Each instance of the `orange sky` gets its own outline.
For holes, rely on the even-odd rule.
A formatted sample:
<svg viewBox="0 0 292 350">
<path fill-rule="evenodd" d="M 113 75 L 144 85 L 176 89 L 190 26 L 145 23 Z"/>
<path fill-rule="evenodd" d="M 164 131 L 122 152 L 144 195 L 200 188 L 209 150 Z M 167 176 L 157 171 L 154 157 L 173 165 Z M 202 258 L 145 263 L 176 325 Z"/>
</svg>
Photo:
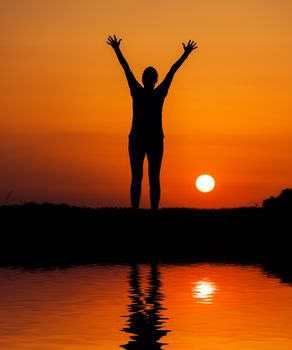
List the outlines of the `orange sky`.
<svg viewBox="0 0 292 350">
<path fill-rule="evenodd" d="M 123 38 L 121 47 L 139 81 L 145 66 L 152 65 L 158 69 L 160 81 L 182 52 L 181 42 L 193 38 L 199 45 L 177 73 L 164 106 L 163 122 L 165 137 L 165 150 L 161 174 L 162 193 L 160 207 L 190 207 L 213 208 L 258 205 L 270 195 L 278 195 L 283 188 L 291 187 L 292 171 L 292 123 L 291 118 L 292 96 L 292 3 L 287 0 L 220 0 L 142 1 L 48 0 L 0 0 L 0 63 L 1 67 L 0 102 L 0 204 L 27 201 L 65 202 L 76 205 L 97 206 L 129 206 L 130 170 L 127 149 L 127 137 L 131 124 L 131 100 L 123 72 L 106 40 L 107 36 L 115 33 Z M 216 189 L 208 194 L 199 193 L 195 188 L 195 178 L 204 172 L 215 176 Z M 142 207 L 149 207 L 147 175 L 143 181 Z"/>
</svg>

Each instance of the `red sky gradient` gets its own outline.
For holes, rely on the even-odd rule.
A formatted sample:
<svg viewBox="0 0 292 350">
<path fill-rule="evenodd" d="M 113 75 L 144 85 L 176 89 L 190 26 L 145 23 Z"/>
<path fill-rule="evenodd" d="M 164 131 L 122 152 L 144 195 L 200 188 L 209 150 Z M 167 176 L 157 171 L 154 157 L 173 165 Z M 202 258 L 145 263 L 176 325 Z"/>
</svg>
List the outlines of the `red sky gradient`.
<svg viewBox="0 0 292 350">
<path fill-rule="evenodd" d="M 292 180 L 292 83 L 292 3 L 287 0 L 224 0 L 138 1 L 53 0 L 49 1 L 25 0 L 0 1 L 0 63 L 1 67 L 0 102 L 0 204 L 28 201 L 49 202 L 89 206 L 129 206 L 130 167 L 127 150 L 128 135 L 131 124 L 131 99 L 124 74 L 112 50 L 106 43 L 107 35 L 116 34 L 123 39 L 121 48 L 138 80 L 146 66 L 152 65 L 158 69 L 160 82 L 182 51 L 181 43 L 191 39 L 197 42 L 199 47 L 188 59 L 177 73 L 165 102 L 163 120 L 165 139 L 165 150 L 161 174 L 162 193 L 160 207 L 216 208 L 261 205 L 263 200 L 271 195 L 278 195 L 283 188 L 291 187 Z M 216 188 L 209 194 L 199 193 L 195 188 L 195 178 L 202 173 L 208 173 L 216 179 Z M 147 176 L 143 178 L 142 207 L 149 207 Z"/>
</svg>

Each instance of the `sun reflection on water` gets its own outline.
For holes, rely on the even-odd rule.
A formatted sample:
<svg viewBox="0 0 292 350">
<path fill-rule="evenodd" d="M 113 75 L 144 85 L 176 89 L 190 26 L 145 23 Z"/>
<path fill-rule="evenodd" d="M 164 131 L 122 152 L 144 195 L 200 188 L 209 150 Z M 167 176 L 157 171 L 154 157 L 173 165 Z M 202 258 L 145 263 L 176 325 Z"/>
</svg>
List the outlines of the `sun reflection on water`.
<svg viewBox="0 0 292 350">
<path fill-rule="evenodd" d="M 193 293 L 193 297 L 197 299 L 197 303 L 206 304 L 212 304 L 213 300 L 214 293 L 218 290 L 215 284 L 207 279 L 203 279 L 205 280 L 200 280 L 196 282 L 193 282 L 193 286 L 192 291 Z"/>
</svg>

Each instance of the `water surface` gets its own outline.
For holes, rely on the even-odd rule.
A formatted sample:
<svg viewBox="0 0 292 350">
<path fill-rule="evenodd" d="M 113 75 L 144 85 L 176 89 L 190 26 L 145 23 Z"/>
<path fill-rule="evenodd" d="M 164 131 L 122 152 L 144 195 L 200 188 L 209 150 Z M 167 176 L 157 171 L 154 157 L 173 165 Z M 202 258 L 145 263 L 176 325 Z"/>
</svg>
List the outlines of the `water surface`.
<svg viewBox="0 0 292 350">
<path fill-rule="evenodd" d="M 156 350 L 160 349 L 179 350 L 256 350 L 260 349 L 267 350 L 292 349 L 292 286 L 281 282 L 277 277 L 269 276 L 259 267 L 230 265 L 225 264 L 161 265 L 142 265 L 87 266 L 45 271 L 27 271 L 19 269 L 0 269 L 0 348 L 7 350 L 96 350 L 103 349 L 108 350 L 121 348 L 139 350 Z"/>
</svg>

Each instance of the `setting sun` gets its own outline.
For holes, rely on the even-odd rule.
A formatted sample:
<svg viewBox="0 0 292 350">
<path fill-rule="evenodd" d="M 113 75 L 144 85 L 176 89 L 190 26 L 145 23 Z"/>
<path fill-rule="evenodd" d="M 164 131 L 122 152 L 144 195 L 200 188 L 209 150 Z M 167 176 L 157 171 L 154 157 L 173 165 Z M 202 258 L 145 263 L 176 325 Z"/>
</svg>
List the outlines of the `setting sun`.
<svg viewBox="0 0 292 350">
<path fill-rule="evenodd" d="M 215 181 L 213 177 L 207 174 L 202 174 L 204 175 L 200 175 L 196 180 L 196 187 L 199 191 L 207 193 L 213 190 L 215 186 Z"/>
</svg>

